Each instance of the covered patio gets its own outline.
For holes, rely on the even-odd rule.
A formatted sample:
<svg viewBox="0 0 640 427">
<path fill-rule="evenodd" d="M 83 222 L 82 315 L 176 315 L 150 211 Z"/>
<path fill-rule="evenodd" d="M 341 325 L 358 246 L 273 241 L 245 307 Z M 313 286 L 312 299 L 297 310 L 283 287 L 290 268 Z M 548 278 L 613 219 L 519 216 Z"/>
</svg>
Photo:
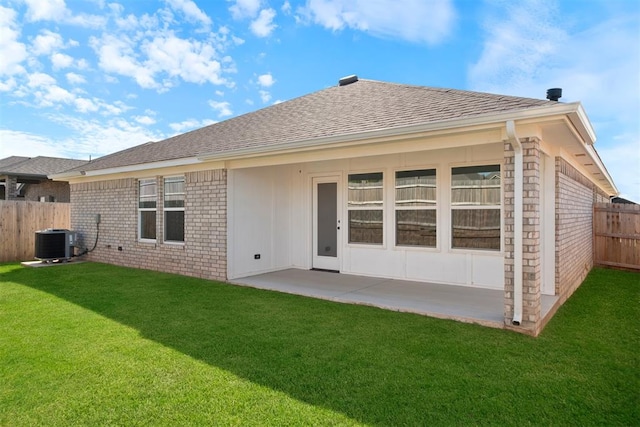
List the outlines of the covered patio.
<svg viewBox="0 0 640 427">
<path fill-rule="evenodd" d="M 367 305 L 395 311 L 406 312 L 498 328 L 504 328 L 504 292 L 499 290 L 381 278 L 312 270 L 287 269 L 279 271 L 235 279 L 232 283 L 245 286 L 294 294 L 344 303 Z M 554 307 L 559 297 L 542 295 L 542 318 L 546 317 Z"/>
</svg>

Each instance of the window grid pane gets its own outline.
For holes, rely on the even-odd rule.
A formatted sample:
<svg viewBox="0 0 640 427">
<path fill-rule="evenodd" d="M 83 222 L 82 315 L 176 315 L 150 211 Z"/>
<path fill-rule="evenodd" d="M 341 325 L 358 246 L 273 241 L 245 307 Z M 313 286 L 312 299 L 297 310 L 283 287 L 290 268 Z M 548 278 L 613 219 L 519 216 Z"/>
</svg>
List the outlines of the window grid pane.
<svg viewBox="0 0 640 427">
<path fill-rule="evenodd" d="M 383 210 L 349 210 L 349 243 L 379 244 L 383 243 Z"/>
<path fill-rule="evenodd" d="M 456 209 L 452 211 L 452 248 L 500 250 L 501 236 L 501 213 L 500 209 Z"/>
<path fill-rule="evenodd" d="M 156 208 L 156 195 L 157 187 L 155 179 L 141 179 L 139 182 L 139 208 Z"/>
<path fill-rule="evenodd" d="M 180 208 L 184 207 L 184 200 L 185 196 L 184 191 L 184 177 L 173 177 L 169 178 L 165 178 L 164 183 L 164 208 Z"/>
<path fill-rule="evenodd" d="M 396 210 L 396 245 L 403 246 L 413 246 L 436 247 L 436 234 L 437 226 L 435 209 L 425 209 L 421 210 Z"/>
<path fill-rule="evenodd" d="M 396 172 L 395 194 L 396 204 L 397 207 L 420 206 L 435 206 L 436 202 L 436 169 L 423 170 L 403 171 Z"/>
<path fill-rule="evenodd" d="M 377 206 L 382 207 L 383 203 L 383 175 L 380 171 L 379 173 L 355 174 L 350 174 L 348 181 L 348 207 L 359 207 L 368 208 Z"/>
<path fill-rule="evenodd" d="M 140 239 L 147 239 L 156 240 L 156 213 L 155 209 L 150 211 L 140 211 Z"/>
<path fill-rule="evenodd" d="M 463 167 L 452 168 L 452 185 L 451 202 L 452 206 L 499 206 L 501 203 L 501 174 L 499 165 Z"/>
<path fill-rule="evenodd" d="M 164 211 L 165 219 L 165 241 L 184 242 L 184 211 Z"/>
</svg>

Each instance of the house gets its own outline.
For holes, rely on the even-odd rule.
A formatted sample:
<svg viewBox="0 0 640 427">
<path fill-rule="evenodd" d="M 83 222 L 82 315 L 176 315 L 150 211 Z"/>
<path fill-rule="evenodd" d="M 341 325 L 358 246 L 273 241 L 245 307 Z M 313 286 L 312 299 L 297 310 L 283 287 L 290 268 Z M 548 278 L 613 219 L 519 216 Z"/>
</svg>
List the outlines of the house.
<svg viewBox="0 0 640 427">
<path fill-rule="evenodd" d="M 342 273 L 501 290 L 504 298 L 504 325 L 536 335 L 550 316 L 542 316 L 541 301 L 544 295 L 553 295 L 561 304 L 579 286 L 592 266 L 592 204 L 606 201 L 618 191 L 593 146 L 596 136 L 581 104 L 407 85 L 359 79 L 352 75 L 335 86 L 174 137 L 120 151 L 53 178 L 71 183 L 71 224 L 90 245 L 96 233 L 96 214 L 101 214 L 100 243 L 89 259 L 212 279 L 229 280 L 288 268 L 337 270 Z"/>
<path fill-rule="evenodd" d="M 49 180 L 48 175 L 59 173 L 84 165 L 86 161 L 70 159 L 39 156 L 34 158 L 17 156 L 0 159 L 0 200 L 17 200 L 51 202 L 61 202 L 68 203 L 70 199 L 70 190 L 67 182 Z"/>
</svg>

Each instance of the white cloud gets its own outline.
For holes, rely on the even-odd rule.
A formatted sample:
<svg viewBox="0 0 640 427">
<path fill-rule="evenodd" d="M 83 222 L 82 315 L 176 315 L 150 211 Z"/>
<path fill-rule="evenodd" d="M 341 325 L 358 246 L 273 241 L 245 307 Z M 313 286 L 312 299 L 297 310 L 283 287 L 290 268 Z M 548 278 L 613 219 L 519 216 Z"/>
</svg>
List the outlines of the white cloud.
<svg viewBox="0 0 640 427">
<path fill-rule="evenodd" d="M 171 129 L 178 133 L 183 133 L 190 130 L 196 129 L 216 123 L 216 121 L 209 119 L 205 119 L 200 121 L 195 119 L 189 119 L 184 121 L 176 123 L 172 123 L 169 125 Z"/>
<path fill-rule="evenodd" d="M 277 25 L 272 22 L 276 15 L 275 9 L 270 8 L 261 10 L 258 16 L 255 20 L 251 22 L 250 27 L 251 31 L 258 37 L 266 37 L 270 35 L 277 26 Z"/>
<path fill-rule="evenodd" d="M 28 76 L 28 86 L 34 88 L 42 87 L 45 86 L 49 86 L 55 84 L 56 82 L 55 78 L 47 74 L 43 73 L 36 72 Z"/>
<path fill-rule="evenodd" d="M 287 15 L 290 15 L 292 11 L 292 8 L 290 2 L 287 0 L 285 0 L 281 8 L 282 12 Z"/>
<path fill-rule="evenodd" d="M 43 136 L 34 134 L 27 132 L 17 131 L 6 129 L 0 129 L 0 140 L 4 142 L 0 146 L 0 158 L 12 156 L 23 156 L 27 153 L 38 153 L 38 155 L 56 157 L 63 157 L 62 151 L 56 146 L 55 142 Z"/>
<path fill-rule="evenodd" d="M 271 95 L 268 91 L 262 90 L 259 91 L 259 92 L 262 102 L 265 103 L 269 102 L 271 99 Z"/>
<path fill-rule="evenodd" d="M 214 59 L 216 53 L 214 48 L 209 44 L 193 40 L 181 39 L 170 34 L 163 37 L 156 37 L 150 42 L 143 44 L 142 49 L 147 55 L 148 60 L 144 62 L 145 66 L 157 72 L 163 72 L 172 77 L 178 76 L 187 82 L 196 83 L 203 83 L 208 82 L 216 85 L 225 83 L 225 79 L 221 77 L 221 63 Z"/>
<path fill-rule="evenodd" d="M 516 3 L 500 4 L 495 9 L 496 15 L 487 18 L 483 26 L 487 35 L 481 57 L 470 69 L 469 76 L 472 86 L 491 92 L 505 93 L 505 86 L 512 88 L 529 88 L 531 82 L 558 52 L 558 50 L 568 37 L 565 30 L 553 20 L 557 13 L 557 9 L 552 1 L 540 0 L 524 0 Z"/>
<path fill-rule="evenodd" d="M 230 103 L 225 101 L 221 101 L 219 102 L 214 100 L 210 100 L 209 105 L 218 113 L 218 117 L 225 117 L 230 116 L 233 114 Z"/>
<path fill-rule="evenodd" d="M 169 5 L 174 9 L 180 11 L 184 14 L 187 19 L 193 22 L 199 22 L 207 26 L 211 25 L 211 20 L 193 1 L 189 0 L 166 0 Z"/>
<path fill-rule="evenodd" d="M 86 83 L 86 79 L 81 75 L 71 72 L 70 72 L 66 74 L 67 81 L 71 84 L 81 84 Z"/>
<path fill-rule="evenodd" d="M 434 0 L 430 1 L 418 0 L 307 0 L 305 6 L 298 9 L 298 20 L 314 22 L 327 28 L 336 31 L 346 28 L 367 32 L 376 37 L 395 38 L 417 43 L 437 44 L 445 39 L 452 31 L 455 20 L 455 11 L 451 0 Z"/>
<path fill-rule="evenodd" d="M 208 83 L 219 85 L 227 83 L 226 79 L 222 76 L 223 70 L 220 63 L 216 58 L 218 53 L 212 44 L 195 40 L 188 40 L 177 37 L 170 31 L 166 31 L 164 34 L 138 42 L 125 35 L 118 36 L 106 35 L 99 39 L 94 37 L 90 39 L 90 44 L 99 56 L 99 65 L 104 71 L 133 78 L 140 87 L 149 89 L 164 90 L 174 85 L 174 80 L 178 78 L 191 83 Z"/>
<path fill-rule="evenodd" d="M 153 118 L 149 116 L 134 116 L 134 120 L 138 123 L 145 125 L 151 125 L 156 123 L 156 120 Z"/>
<path fill-rule="evenodd" d="M 74 103 L 76 110 L 83 113 L 94 112 L 98 111 L 100 107 L 95 103 L 91 100 L 86 98 L 75 98 Z"/>
<path fill-rule="evenodd" d="M 23 0 L 27 5 L 27 11 L 25 15 L 28 22 L 50 21 L 82 26 L 90 28 L 98 28 L 104 25 L 106 21 L 102 16 L 82 14 L 73 15 L 66 5 L 65 0 Z"/>
<path fill-rule="evenodd" d="M 21 64 L 27 57 L 27 51 L 25 45 L 17 40 L 20 34 L 16 20 L 16 14 L 14 10 L 0 6 L 0 59 L 0 76 L 5 75 L 10 76 L 24 72 L 24 68 Z"/>
<path fill-rule="evenodd" d="M 275 83 L 275 79 L 273 77 L 270 73 L 268 73 L 258 76 L 258 80 L 259 84 L 263 87 L 270 87 Z"/>
<path fill-rule="evenodd" d="M 12 77 L 3 82 L 1 80 L 0 83 L 0 92 L 7 92 L 13 90 L 17 85 L 17 84 L 14 78 Z"/>
<path fill-rule="evenodd" d="M 254 18 L 257 14 L 261 6 L 262 0 L 236 0 L 234 4 L 229 8 L 234 19 Z"/>
<path fill-rule="evenodd" d="M 69 13 L 64 0 L 24 0 L 28 7 L 26 17 L 29 21 L 33 22 L 46 20 L 47 21 L 60 21 Z"/>
<path fill-rule="evenodd" d="M 54 33 L 48 30 L 42 30 L 40 34 L 36 36 L 32 43 L 32 48 L 31 52 L 36 55 L 45 55 L 49 54 L 54 51 L 63 47 L 64 43 L 62 38 L 60 34 Z"/>
<path fill-rule="evenodd" d="M 115 118 L 108 120 L 97 120 L 66 115 L 50 115 L 49 119 L 66 127 L 69 131 L 67 137 L 53 141 L 49 141 L 50 146 L 56 147 L 58 155 L 86 158 L 90 155 L 94 158 L 138 145 L 146 142 L 164 139 L 166 135 L 151 130 L 146 127 L 128 121 L 121 118 Z"/>
<path fill-rule="evenodd" d="M 54 70 L 57 70 L 70 67 L 73 63 L 73 58 L 68 55 L 60 53 L 56 53 L 51 55 L 51 59 L 52 65 Z"/>
<path fill-rule="evenodd" d="M 138 85 L 144 88 L 158 88 L 159 86 L 154 79 L 152 71 L 138 62 L 134 48 L 134 44 L 132 40 L 125 36 L 118 38 L 112 35 L 104 35 L 101 40 L 94 37 L 90 38 L 90 45 L 95 50 L 99 57 L 99 66 L 105 71 L 114 73 L 130 77 L 134 79 Z"/>
</svg>

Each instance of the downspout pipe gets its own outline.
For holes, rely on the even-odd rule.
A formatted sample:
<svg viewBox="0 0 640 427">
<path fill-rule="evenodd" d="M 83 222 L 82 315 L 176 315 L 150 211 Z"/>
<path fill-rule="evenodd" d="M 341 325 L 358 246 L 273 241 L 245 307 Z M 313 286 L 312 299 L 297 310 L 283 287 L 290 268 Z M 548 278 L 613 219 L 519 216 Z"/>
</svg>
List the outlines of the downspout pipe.
<svg viewBox="0 0 640 427">
<path fill-rule="evenodd" d="M 513 239 L 514 251 L 513 255 L 514 259 L 514 274 L 513 315 L 512 324 L 517 326 L 521 324 L 522 320 L 523 304 L 523 153 L 522 146 L 515 130 L 515 124 L 513 120 L 508 120 L 506 123 L 506 132 L 507 138 L 513 148 L 515 153 L 514 164 L 514 198 L 513 202 L 514 206 L 514 237 Z"/>
</svg>

